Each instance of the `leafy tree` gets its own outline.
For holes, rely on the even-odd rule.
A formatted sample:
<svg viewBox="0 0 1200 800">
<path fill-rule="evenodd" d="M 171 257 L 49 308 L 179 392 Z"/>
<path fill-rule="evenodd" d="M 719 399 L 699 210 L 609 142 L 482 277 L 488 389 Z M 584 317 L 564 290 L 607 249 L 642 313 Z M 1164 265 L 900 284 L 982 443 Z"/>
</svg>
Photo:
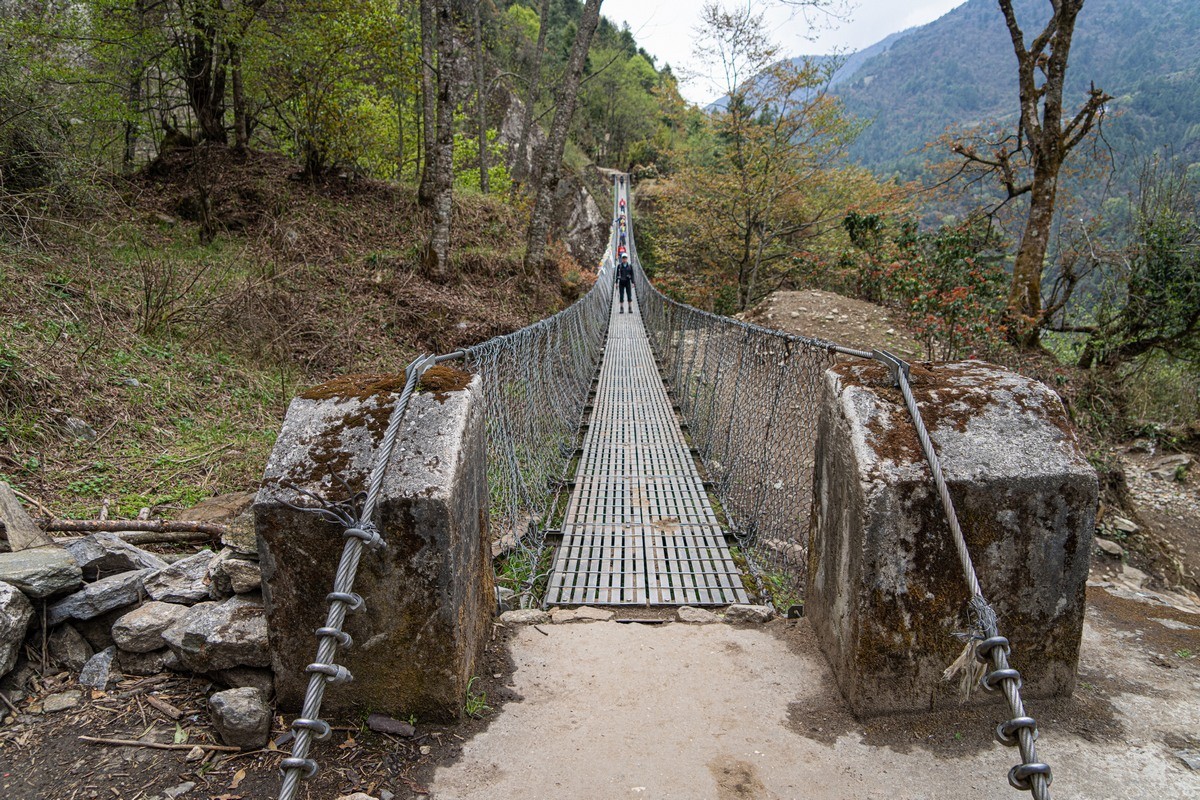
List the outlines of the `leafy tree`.
<svg viewBox="0 0 1200 800">
<path fill-rule="evenodd" d="M 992 140 L 959 140 L 950 149 L 964 160 L 964 168 L 996 177 L 1009 199 L 1028 195 L 1028 216 L 1018 248 L 1007 302 L 1015 324 L 1013 330 L 1017 342 L 1027 347 L 1036 346 L 1040 328 L 1048 321 L 1043 312 L 1041 286 L 1058 194 L 1060 171 L 1070 152 L 1083 142 L 1101 118 L 1103 108 L 1111 97 L 1093 86 L 1085 102 L 1073 116 L 1064 113 L 1063 99 L 1068 61 L 1076 22 L 1085 0 L 1052 0 L 1052 16 L 1038 35 L 1028 44 L 1016 16 L 1012 0 L 997 0 L 1009 32 L 1018 67 L 1019 119 L 1017 130 Z"/>
<path fill-rule="evenodd" d="M 1106 290 L 1094 309 L 1095 324 L 1070 326 L 1065 329 L 1089 334 L 1079 362 L 1084 369 L 1096 366 L 1112 367 L 1156 354 L 1190 363 L 1194 369 L 1200 368 L 1200 180 L 1181 163 L 1170 163 L 1157 156 L 1145 161 L 1123 239 L 1128 243 L 1105 246 L 1097 243 L 1089 252 L 1091 257 L 1101 262 L 1108 277 Z"/>
<path fill-rule="evenodd" d="M 723 83 L 727 103 L 710 118 L 703 146 L 691 148 L 664 204 L 672 233 L 661 236 L 661 249 L 678 263 L 692 264 L 696 270 L 735 287 L 735 309 L 744 310 L 786 281 L 799 264 L 797 256 L 805 245 L 837 225 L 845 209 L 861 191 L 875 191 L 879 185 L 859 170 L 839 169 L 839 159 L 857 129 L 827 92 L 828 66 L 779 59 L 779 50 L 768 38 L 763 15 L 745 7 L 728 13 L 716 3 L 707 3 L 702 12 L 703 26 L 698 52 Z"/>
</svg>

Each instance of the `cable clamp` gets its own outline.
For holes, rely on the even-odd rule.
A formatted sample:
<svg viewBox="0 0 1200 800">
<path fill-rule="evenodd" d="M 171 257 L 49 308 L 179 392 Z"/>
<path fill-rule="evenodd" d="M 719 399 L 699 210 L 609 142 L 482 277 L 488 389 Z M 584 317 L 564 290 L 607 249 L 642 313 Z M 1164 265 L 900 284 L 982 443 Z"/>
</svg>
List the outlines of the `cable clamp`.
<svg viewBox="0 0 1200 800">
<path fill-rule="evenodd" d="M 324 674 L 328 682 L 336 685 L 348 683 L 353 681 L 353 675 L 346 667 L 334 664 L 313 663 L 306 666 L 306 672 L 310 674 L 317 673 Z"/>
<path fill-rule="evenodd" d="M 331 729 L 328 723 L 320 719 L 298 718 L 293 721 L 292 726 L 293 730 L 308 730 L 312 732 L 317 740 L 323 740 L 329 737 L 331 733 Z"/>
<path fill-rule="evenodd" d="M 1010 655 L 1011 649 L 1008 639 L 1005 637 L 997 635 L 981 640 L 975 647 L 975 653 L 976 657 L 980 662 L 987 663 L 990 658 L 992 650 L 996 648 L 1001 648 L 1006 656 Z"/>
<path fill-rule="evenodd" d="M 294 769 L 304 769 L 303 780 L 309 780 L 317 774 L 319 767 L 315 760 L 307 758 L 301 758 L 289 757 L 281 760 L 280 765 L 281 772 L 285 772 Z"/>
<path fill-rule="evenodd" d="M 331 603 L 336 601 L 346 603 L 349 607 L 348 611 L 355 611 L 359 610 L 365 605 L 362 597 L 356 593 L 350 592 L 332 592 L 326 595 L 326 601 Z"/>
<path fill-rule="evenodd" d="M 328 627 L 320 627 L 313 634 L 318 637 L 332 637 L 337 639 L 340 646 L 345 649 L 350 648 L 353 644 L 353 640 L 350 634 L 336 628 Z"/>
<path fill-rule="evenodd" d="M 1018 731 L 1022 729 L 1030 730 L 1035 741 L 1038 737 L 1035 719 L 1024 715 L 1001 723 L 996 727 L 996 738 L 999 743 L 1006 746 L 1015 746 L 1019 744 Z"/>
<path fill-rule="evenodd" d="M 910 366 L 908 363 L 889 351 L 875 349 L 871 351 L 872 358 L 884 364 L 888 369 L 895 386 L 901 386 L 901 373 L 906 383 L 910 375 Z"/>
<path fill-rule="evenodd" d="M 1052 781 L 1052 773 L 1048 764 L 1037 762 L 1015 765 L 1009 772 L 1008 777 L 1010 785 L 1017 790 L 1026 791 L 1032 791 L 1031 776 L 1040 774 L 1046 776 L 1046 786 L 1050 785 Z"/>
<path fill-rule="evenodd" d="M 357 538 L 361 540 L 368 549 L 377 550 L 386 546 L 376 527 L 372 523 L 366 522 L 357 527 L 347 528 L 344 532 L 344 537 L 349 538 Z"/>
<path fill-rule="evenodd" d="M 994 691 L 1000 688 L 1000 684 L 1005 680 L 1012 680 L 1016 681 L 1016 687 L 1019 691 L 1023 684 L 1018 670 L 1011 668 L 995 670 L 986 674 L 980 679 L 980 684 L 986 691 Z"/>
</svg>

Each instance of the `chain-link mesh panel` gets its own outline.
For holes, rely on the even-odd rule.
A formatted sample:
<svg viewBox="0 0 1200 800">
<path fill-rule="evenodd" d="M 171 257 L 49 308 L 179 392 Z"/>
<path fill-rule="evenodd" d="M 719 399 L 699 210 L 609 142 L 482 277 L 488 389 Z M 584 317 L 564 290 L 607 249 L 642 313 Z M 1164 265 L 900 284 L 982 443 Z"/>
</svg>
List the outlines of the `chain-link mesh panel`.
<svg viewBox="0 0 1200 800">
<path fill-rule="evenodd" d="M 702 311 L 669 299 L 654 288 L 640 268 L 632 235 L 629 239 L 644 323 L 666 379 L 687 425 L 693 447 L 697 451 L 731 527 L 745 551 L 787 597 L 802 599 L 806 568 L 807 535 L 812 501 L 813 469 L 819 395 L 823 372 L 835 362 L 834 344 L 792 335 Z"/>
<path fill-rule="evenodd" d="M 588 394 L 600 359 L 607 328 L 612 291 L 611 250 L 605 254 L 596 283 L 586 295 L 564 311 L 508 335 L 499 336 L 462 351 L 467 368 L 481 375 L 488 451 L 488 478 L 493 536 L 502 540 L 506 550 L 528 550 L 536 555 L 541 553 L 549 505 L 575 450 Z"/>
</svg>

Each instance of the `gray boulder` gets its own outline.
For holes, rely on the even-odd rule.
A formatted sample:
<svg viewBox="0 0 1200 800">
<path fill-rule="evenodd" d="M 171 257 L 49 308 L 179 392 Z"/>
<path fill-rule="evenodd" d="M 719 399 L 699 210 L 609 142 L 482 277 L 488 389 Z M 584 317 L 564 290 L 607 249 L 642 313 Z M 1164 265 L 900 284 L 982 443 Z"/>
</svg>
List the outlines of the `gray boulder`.
<svg viewBox="0 0 1200 800">
<path fill-rule="evenodd" d="M 197 672 L 212 672 L 241 666 L 266 667 L 270 665 L 266 618 L 260 596 L 239 595 L 222 602 L 202 602 L 192 608 L 163 633 L 163 637 L 185 668 Z"/>
<path fill-rule="evenodd" d="M 33 608 L 28 598 L 14 587 L 5 583 L 0 583 L 0 678 L 15 667 L 28 627 L 33 615 Z"/>
<path fill-rule="evenodd" d="M 211 599 L 221 599 L 232 594 L 240 594 L 260 590 L 262 580 L 261 569 L 257 561 L 248 558 L 231 548 L 225 548 L 212 559 L 209 566 L 209 594 Z"/>
<path fill-rule="evenodd" d="M 79 631 L 73 626 L 69 624 L 63 624 L 54 629 L 47 640 L 47 652 L 53 662 L 67 669 L 74 671 L 80 671 L 94 654 L 93 648 Z"/>
<path fill-rule="evenodd" d="M 69 619 L 87 620 L 118 608 L 136 603 L 144 597 L 144 581 L 156 570 L 145 569 L 118 574 L 103 578 L 60 600 L 50 606 L 47 613 L 47 624 L 53 626 Z"/>
<path fill-rule="evenodd" d="M 168 563 L 156 555 L 128 543 L 115 534 L 107 532 L 98 532 L 66 544 L 65 548 L 74 558 L 88 578 L 92 580 L 119 573 L 147 568 L 164 569 Z"/>
<path fill-rule="evenodd" d="M 47 546 L 0 554 L 0 581 L 13 585 L 30 598 L 43 598 L 78 588 L 82 582 L 82 571 L 72 556 L 65 549 L 55 546 Z"/>
<path fill-rule="evenodd" d="M 213 723 L 222 741 L 228 745 L 250 750 L 264 747 L 270 731 L 271 712 L 260 691 L 252 687 L 241 687 L 214 693 L 209 699 L 209 707 Z"/>
<path fill-rule="evenodd" d="M 137 653 L 121 650 L 117 650 L 116 665 L 122 674 L 137 676 L 146 676 L 155 675 L 169 669 L 172 662 L 178 663 L 173 654 L 167 647 L 144 653 Z"/>
<path fill-rule="evenodd" d="M 180 560 L 160 570 L 146 580 L 146 592 L 154 600 L 173 603 L 192 603 L 208 599 L 209 592 L 208 568 L 215 555 L 209 550 L 203 550 L 196 554 Z"/>
<path fill-rule="evenodd" d="M 112 636 L 116 644 L 124 651 L 139 653 L 148 653 L 164 647 L 165 643 L 162 634 L 172 625 L 179 621 L 188 610 L 187 606 L 156 601 L 150 601 L 119 618 L 112 627 Z"/>
<path fill-rule="evenodd" d="M 229 579 L 233 592 L 241 594 L 257 591 L 261 588 L 262 578 L 261 568 L 257 562 L 245 559 L 237 558 L 227 561 L 223 571 Z"/>
</svg>

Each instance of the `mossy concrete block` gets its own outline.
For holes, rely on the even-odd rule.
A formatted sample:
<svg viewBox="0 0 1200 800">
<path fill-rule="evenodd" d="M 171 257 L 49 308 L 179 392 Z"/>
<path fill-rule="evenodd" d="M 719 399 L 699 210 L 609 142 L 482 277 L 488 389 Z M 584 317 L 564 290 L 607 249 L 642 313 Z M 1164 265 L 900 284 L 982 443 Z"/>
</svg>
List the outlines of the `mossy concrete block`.
<svg viewBox="0 0 1200 800">
<path fill-rule="evenodd" d="M 354 589 L 365 601 L 365 610 L 348 613 L 345 629 L 354 639 L 353 647 L 339 650 L 337 661 L 352 670 L 354 683 L 327 686 L 323 708 L 332 713 L 379 712 L 400 718 L 451 719 L 462 715 L 467 686 L 486 639 L 494 602 L 490 553 L 483 406 L 478 379 L 460 372 L 458 382 L 440 374 L 412 397 L 386 475 L 375 521 L 387 548 L 363 552 Z M 343 545 L 342 528 L 286 504 L 310 504 L 300 489 L 338 500 L 364 489 L 403 381 L 372 379 L 331 391 L 319 389 L 292 401 L 254 506 L 277 697 L 280 709 L 298 711 L 308 682 L 304 667 L 313 661 L 317 645 L 313 630 L 324 625 L 327 604 Z"/>
<path fill-rule="evenodd" d="M 964 644 L 951 634 L 971 628 L 966 615 L 969 592 L 933 480 L 901 396 L 883 364 L 841 364 L 826 371 L 819 417 L 805 610 L 843 694 L 859 717 L 959 704 L 958 686 L 942 680 L 942 672 L 956 659 Z M 1084 614 L 1084 598 L 1098 492 L 1097 476 L 1085 458 L 1058 396 L 1043 384 L 979 361 L 913 366 L 912 387 L 940 459 L 983 591 L 998 613 L 1001 633 L 1012 641 L 1012 664 L 1022 672 L 1027 696 L 1064 696 L 1073 692 Z M 995 695 L 976 691 L 973 699 L 995 702 Z"/>
</svg>

